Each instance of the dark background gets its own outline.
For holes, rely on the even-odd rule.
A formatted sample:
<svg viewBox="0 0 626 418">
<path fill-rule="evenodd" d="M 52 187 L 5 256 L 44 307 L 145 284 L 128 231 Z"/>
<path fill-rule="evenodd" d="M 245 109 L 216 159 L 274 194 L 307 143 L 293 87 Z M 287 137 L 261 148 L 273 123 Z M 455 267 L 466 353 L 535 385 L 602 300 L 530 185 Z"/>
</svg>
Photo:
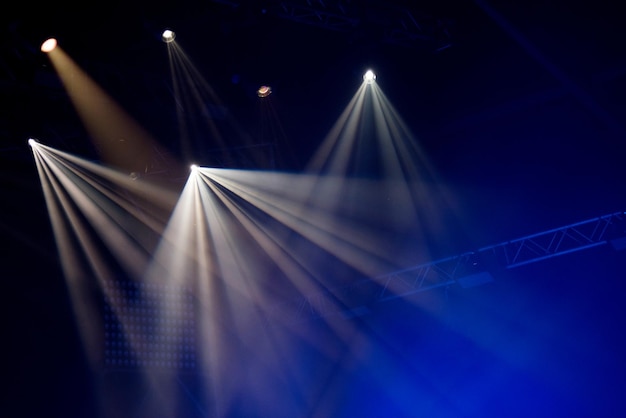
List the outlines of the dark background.
<svg viewBox="0 0 626 418">
<path fill-rule="evenodd" d="M 302 169 L 360 84 L 364 70 L 371 67 L 379 74 L 376 81 L 408 125 L 458 203 L 460 239 L 448 248 L 451 255 L 626 209 L 624 192 L 626 52 L 621 14 L 616 3 L 466 1 L 195 2 L 186 0 L 167 3 L 151 3 L 17 4 L 3 12 L 0 48 L 1 134 L 0 155 L 3 309 L 5 389 L 7 416 L 93 416 L 95 389 L 83 358 L 28 138 L 75 154 L 91 156 L 89 140 L 39 43 L 54 35 L 71 57 L 167 148 L 184 160 L 178 143 L 166 50 L 159 36 L 164 27 L 175 29 L 180 44 L 222 100 L 223 106 L 252 136 L 261 135 L 256 87 L 269 83 L 285 138 L 278 150 L 277 169 Z M 372 338 L 370 355 L 341 375 L 336 407 L 324 416 L 621 416 L 626 410 L 620 395 L 626 373 L 623 305 L 624 253 L 605 246 L 518 268 L 488 285 L 444 295 L 435 315 L 416 314 L 406 301 L 391 302 L 365 322 L 383 332 L 382 341 Z M 338 30 L 281 14 L 285 6 L 295 6 L 351 17 L 354 25 Z M 407 12 L 439 27 L 421 31 L 407 22 Z M 218 146 L 210 138 L 194 143 L 198 155 L 207 155 Z M 394 29 L 426 37 L 399 43 L 388 34 Z"/>
</svg>

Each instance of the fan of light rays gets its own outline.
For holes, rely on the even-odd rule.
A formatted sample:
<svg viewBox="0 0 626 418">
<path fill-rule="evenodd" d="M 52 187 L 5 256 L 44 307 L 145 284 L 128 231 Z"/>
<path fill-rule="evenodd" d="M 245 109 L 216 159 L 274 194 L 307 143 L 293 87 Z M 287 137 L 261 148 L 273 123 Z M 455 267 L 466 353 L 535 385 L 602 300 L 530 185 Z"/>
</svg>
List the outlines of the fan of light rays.
<svg viewBox="0 0 626 418">
<path fill-rule="evenodd" d="M 420 147 L 418 140 L 386 97 L 374 76 L 366 77 L 308 164 L 307 172 L 323 177 L 331 175 L 338 179 L 333 182 L 321 182 L 313 189 L 315 195 L 323 194 L 331 207 L 335 202 L 358 193 L 354 189 L 356 183 L 346 180 L 350 178 L 360 178 L 375 179 L 378 183 L 379 198 L 387 201 L 384 207 L 387 212 L 380 214 L 387 219 L 393 219 L 395 225 L 402 225 L 397 236 L 405 241 L 413 255 L 413 259 L 408 258 L 405 265 L 422 262 L 431 259 L 430 249 L 450 239 L 446 227 L 451 218 L 456 217 L 453 197 Z"/>
<path fill-rule="evenodd" d="M 234 147 L 245 147 L 257 144 L 241 126 L 205 77 L 202 72 L 190 58 L 176 38 L 166 43 L 179 129 L 179 136 L 185 157 L 191 160 L 197 158 L 202 154 L 217 153 L 227 166 L 233 165 L 232 154 L 224 151 Z"/>
<path fill-rule="evenodd" d="M 128 274 L 135 278 L 141 277 L 151 253 L 157 242 L 166 224 L 178 196 L 170 190 L 164 189 L 150 183 L 138 180 L 126 174 L 39 143 L 34 140 L 30 140 L 40 176 L 48 197 L 55 200 L 48 200 L 48 204 L 62 204 L 70 223 L 77 227 L 85 225 L 82 230 L 93 229 L 121 263 Z"/>
<path fill-rule="evenodd" d="M 397 264 L 398 260 L 394 260 L 395 248 L 390 240 L 396 228 L 393 224 L 394 219 L 386 217 L 386 199 L 381 198 L 380 182 L 364 179 L 345 179 L 332 176 L 321 177 L 303 174 L 201 168 L 200 172 L 213 182 L 245 202 L 291 233 L 295 233 L 316 245 L 366 276 L 378 274 Z M 351 195 L 344 195 L 342 199 L 334 198 L 328 191 L 334 189 L 336 182 L 346 181 L 350 186 Z"/>
<path fill-rule="evenodd" d="M 326 357 L 336 357 L 341 340 L 322 343 L 306 324 L 296 326 L 272 311 L 275 305 L 302 292 L 319 289 L 320 271 L 307 264 L 308 253 L 298 253 L 289 248 L 289 241 L 293 241 L 294 233 L 238 195 L 211 179 L 205 168 L 193 168 L 157 250 L 147 280 L 152 281 L 164 280 L 193 288 L 198 300 L 198 325 L 203 366 L 211 381 L 212 397 L 220 405 L 219 410 L 229 408 L 242 386 L 253 384 L 259 379 L 275 382 L 275 386 L 265 388 L 263 397 L 280 396 L 280 388 L 294 390 L 300 381 L 301 393 L 306 391 L 306 377 L 296 373 L 294 362 L 287 360 L 297 355 L 297 350 L 293 349 L 294 335 L 301 344 L 305 341 Z M 273 320 L 284 326 L 291 325 L 288 335 L 272 325 Z M 352 327 L 347 321 L 335 327 Z M 350 335 L 345 331 L 339 332 L 335 329 L 335 335 Z"/>
<path fill-rule="evenodd" d="M 380 192 L 361 179 L 347 179 L 351 190 L 361 190 L 360 211 L 355 211 L 350 201 L 330 207 L 322 195 L 311 198 L 311 191 L 322 182 L 335 179 L 305 175 L 194 167 L 155 258 L 159 265 L 173 265 L 171 279 L 192 280 L 199 279 L 194 288 L 201 301 L 199 321 L 206 373 L 211 376 L 213 395 L 225 410 L 235 401 L 240 389 L 260 377 L 278 384 L 265 387 L 263 395 L 272 396 L 287 384 L 304 398 L 309 377 L 291 367 L 285 359 L 295 357 L 295 340 L 276 330 L 280 325 L 301 344 L 307 344 L 333 364 L 340 361 L 342 348 L 363 330 L 356 330 L 352 322 L 325 318 L 324 324 L 331 330 L 321 338 L 306 321 L 292 321 L 300 312 L 295 305 L 273 310 L 283 301 L 303 297 L 319 299 L 317 305 L 336 312 L 344 312 L 371 295 L 345 294 L 334 291 L 342 281 L 348 282 L 383 270 L 393 263 L 381 256 L 383 243 L 376 230 L 368 230 L 367 223 L 375 221 L 377 213 L 369 200 Z M 245 358 L 233 364 L 232 359 L 240 355 Z M 327 371 L 331 383 L 334 372 Z M 256 393 L 248 392 L 249 397 L 260 396 Z M 352 268 L 337 269 L 339 265 Z"/>
<path fill-rule="evenodd" d="M 297 200 L 298 196 L 308 199 L 306 192 L 307 186 L 311 179 L 286 174 L 251 172 L 232 170 L 197 168 L 193 185 L 200 188 L 198 195 L 206 195 L 207 199 L 203 205 L 205 212 L 211 212 L 213 216 L 208 216 L 212 242 L 216 249 L 215 262 L 220 264 L 222 278 L 247 300 L 258 301 L 258 310 L 271 315 L 272 304 L 295 296 L 319 294 L 324 291 L 325 304 L 335 305 L 339 311 L 345 302 L 330 290 L 342 283 L 349 283 L 356 277 L 363 277 L 380 270 L 383 264 L 372 242 L 376 236 L 375 231 L 369 234 L 354 224 L 339 225 L 342 218 L 327 212 L 327 208 L 305 206 L 306 200 Z M 289 318 L 272 316 L 273 320 L 287 324 Z M 267 279 L 265 269 L 271 273 L 271 280 Z M 227 228 L 222 227 L 227 220 L 231 225 Z M 236 272 L 231 279 L 226 280 L 232 272 Z M 211 258 L 198 256 L 201 260 Z M 224 259 L 228 267 L 224 269 Z M 254 281 L 244 279 L 253 277 Z"/>
<path fill-rule="evenodd" d="M 167 305 L 167 298 L 147 301 L 145 292 L 135 292 L 147 268 L 178 196 L 171 191 L 131 177 L 124 173 L 49 147 L 31 139 L 30 142 L 41 182 L 63 269 L 85 351 L 94 369 L 100 368 L 109 357 L 109 352 L 114 353 L 114 364 L 132 364 L 139 367 L 144 364 L 138 355 L 127 355 L 122 361 L 117 355 L 128 350 L 136 354 L 141 353 L 143 343 L 141 333 L 137 333 L 138 299 L 143 297 L 145 306 Z M 103 314 L 97 294 L 103 296 L 107 310 Z M 121 334 L 125 336 L 122 344 Z"/>
</svg>

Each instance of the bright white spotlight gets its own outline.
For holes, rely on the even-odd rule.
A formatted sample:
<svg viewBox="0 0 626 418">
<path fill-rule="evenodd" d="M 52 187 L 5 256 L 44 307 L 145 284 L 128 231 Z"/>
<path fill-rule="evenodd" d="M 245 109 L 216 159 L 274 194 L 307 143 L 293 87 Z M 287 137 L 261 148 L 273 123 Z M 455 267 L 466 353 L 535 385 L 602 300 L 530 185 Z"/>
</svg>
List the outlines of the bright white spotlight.
<svg viewBox="0 0 626 418">
<path fill-rule="evenodd" d="M 56 48 L 57 44 L 57 40 L 54 38 L 50 38 L 48 39 L 42 43 L 41 47 L 41 51 L 46 53 L 50 52 Z"/>
<path fill-rule="evenodd" d="M 191 164 L 190 167 L 191 171 L 196 171 L 198 169 L 198 165 L 194 164 Z"/>
<path fill-rule="evenodd" d="M 168 29 L 166 30 L 164 30 L 162 34 L 162 40 L 167 43 L 173 42 L 176 36 L 175 32 L 172 31 Z"/>
<path fill-rule="evenodd" d="M 367 70 L 365 74 L 363 76 L 364 81 L 369 84 L 373 83 L 375 81 L 376 77 L 376 76 L 372 70 Z"/>
<path fill-rule="evenodd" d="M 31 138 L 28 139 L 28 144 L 32 147 L 37 145 L 37 141 L 35 139 Z"/>
</svg>

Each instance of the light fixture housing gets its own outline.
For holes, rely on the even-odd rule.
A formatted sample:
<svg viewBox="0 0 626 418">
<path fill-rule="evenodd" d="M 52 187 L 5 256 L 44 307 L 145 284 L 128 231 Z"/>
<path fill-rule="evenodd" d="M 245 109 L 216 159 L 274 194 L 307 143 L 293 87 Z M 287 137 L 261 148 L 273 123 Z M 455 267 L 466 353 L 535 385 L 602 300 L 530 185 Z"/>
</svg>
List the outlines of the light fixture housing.
<svg viewBox="0 0 626 418">
<path fill-rule="evenodd" d="M 368 70 L 367 70 L 363 76 L 363 79 L 366 83 L 371 84 L 376 80 L 376 74 L 370 69 Z"/>
<path fill-rule="evenodd" d="M 162 38 L 163 42 L 168 43 L 173 42 L 176 37 L 176 33 L 169 29 L 167 29 L 162 32 Z"/>
<path fill-rule="evenodd" d="M 48 39 L 42 43 L 40 48 L 42 52 L 47 53 L 48 53 L 55 49 L 57 45 L 58 44 L 56 39 L 54 38 L 50 38 Z"/>
<path fill-rule="evenodd" d="M 262 98 L 266 97 L 270 95 L 272 91 L 271 87 L 266 85 L 262 85 L 257 91 L 257 95 Z"/>
</svg>

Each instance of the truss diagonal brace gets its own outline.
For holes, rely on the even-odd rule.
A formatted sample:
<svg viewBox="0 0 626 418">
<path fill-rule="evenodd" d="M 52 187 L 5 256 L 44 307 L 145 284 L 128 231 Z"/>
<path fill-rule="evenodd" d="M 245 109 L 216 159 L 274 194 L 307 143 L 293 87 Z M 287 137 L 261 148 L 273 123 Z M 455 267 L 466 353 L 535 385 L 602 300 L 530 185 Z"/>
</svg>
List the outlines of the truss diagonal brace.
<svg viewBox="0 0 626 418">
<path fill-rule="evenodd" d="M 496 267 L 509 269 L 554 257 L 606 244 L 613 240 L 622 241 L 626 240 L 626 212 L 618 212 L 610 214 L 487 247 L 471 252 L 426 263 L 390 273 L 382 276 L 360 281 L 346 288 L 334 291 L 328 290 L 315 295 L 304 296 L 290 304 L 298 307 L 295 319 L 316 318 L 339 314 L 350 317 L 350 312 L 366 312 L 369 305 L 437 288 L 457 284 L 463 285 L 464 280 L 480 284 L 491 280 L 491 276 L 481 264 L 481 260 L 495 260 Z"/>
<path fill-rule="evenodd" d="M 492 246 L 479 249 L 480 253 L 491 253 L 507 268 L 511 268 L 557 256 L 605 244 L 611 239 L 616 238 L 618 234 L 626 235 L 626 212 L 617 212 L 559 228 L 554 229 Z"/>
</svg>

